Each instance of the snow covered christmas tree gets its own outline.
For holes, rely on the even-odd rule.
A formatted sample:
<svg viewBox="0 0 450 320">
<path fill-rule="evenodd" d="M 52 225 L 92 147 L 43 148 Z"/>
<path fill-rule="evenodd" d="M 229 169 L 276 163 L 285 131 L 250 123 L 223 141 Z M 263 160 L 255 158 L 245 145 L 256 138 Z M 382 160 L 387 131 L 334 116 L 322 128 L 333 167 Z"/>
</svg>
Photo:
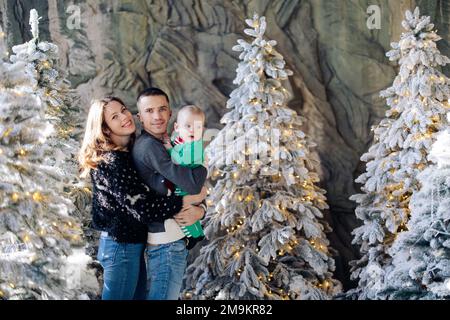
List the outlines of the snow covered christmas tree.
<svg viewBox="0 0 450 320">
<path fill-rule="evenodd" d="M 201 299 L 326 299 L 340 290 L 340 283 L 333 279 L 334 261 L 331 256 L 333 252 L 325 235 L 330 229 L 324 220 L 322 210 L 327 209 L 325 191 L 318 187 L 319 177 L 314 171 L 317 164 L 310 155 L 309 148 L 314 146 L 300 129 L 303 119 L 286 106 L 290 95 L 281 83 L 293 73 L 286 69 L 284 59 L 275 49 L 276 41 L 265 39 L 266 18 L 256 16 L 245 21 L 251 27 L 244 32 L 254 39 L 251 43 L 241 39 L 233 49 L 241 53 L 235 84 L 239 86 L 231 94 L 226 108 L 232 109 L 221 119 L 225 127 L 206 149 L 211 176 L 216 183 L 207 200 L 209 207 L 204 223 L 206 236 L 209 241 L 186 272 L 186 296 Z"/>
<path fill-rule="evenodd" d="M 84 253 L 81 227 L 77 220 L 69 215 L 76 209 L 64 190 L 66 185 L 65 172 L 57 166 L 63 162 L 56 162 L 55 149 L 48 141 L 56 131 L 55 124 L 49 120 L 46 110 L 46 101 L 40 98 L 39 75 L 34 65 L 18 59 L 11 59 L 15 62 L 6 62 L 4 56 L 0 61 L 0 140 L 0 174 L 2 178 L 0 188 L 0 298 L 7 299 L 87 299 L 89 294 L 96 294 L 98 284 L 94 274 L 85 267 L 90 259 Z"/>
<path fill-rule="evenodd" d="M 419 192 L 413 195 L 410 203 L 411 213 L 411 218 L 407 225 L 408 230 L 399 235 L 389 252 L 393 259 L 393 269 L 386 275 L 384 285 L 377 295 L 389 299 L 450 299 L 450 154 L 450 132 L 445 131 L 440 133 L 430 153 L 430 157 L 436 164 L 428 167 L 417 176 L 422 186 Z"/>
<path fill-rule="evenodd" d="M 50 160 L 55 167 L 59 169 L 66 182 L 67 192 L 70 192 L 76 203 L 77 214 L 82 220 L 90 216 L 89 204 L 90 200 L 90 191 L 86 181 L 79 179 L 77 156 L 83 125 L 84 118 L 81 114 L 82 108 L 75 106 L 76 96 L 70 87 L 70 83 L 65 77 L 65 73 L 59 66 L 59 51 L 58 46 L 50 42 L 39 40 L 39 18 L 37 10 L 33 9 L 30 12 L 30 22 L 32 37 L 30 41 L 12 48 L 13 54 L 10 58 L 12 62 L 23 61 L 33 66 L 36 72 L 38 82 L 36 92 L 44 104 L 47 120 L 51 122 L 56 131 L 48 137 L 47 142 L 54 150 L 53 156 Z"/>
<path fill-rule="evenodd" d="M 392 259 L 388 251 L 398 234 L 408 229 L 407 224 L 411 215 L 410 200 L 412 195 L 420 189 L 418 174 L 431 164 L 427 158 L 437 133 L 448 126 L 446 115 L 450 106 L 448 100 L 450 95 L 449 80 L 438 68 L 447 64 L 450 60 L 439 52 L 435 43 L 441 39 L 436 33 L 429 16 L 421 16 L 418 7 L 413 12 L 407 11 L 402 26 L 407 30 L 401 36 L 400 42 L 391 43 L 392 49 L 387 55 L 391 61 L 398 61 L 400 70 L 391 87 L 381 92 L 381 96 L 385 98 L 389 107 L 386 116 L 374 130 L 375 142 L 361 159 L 367 163 L 367 170 L 355 181 L 363 184 L 362 193 L 350 197 L 359 204 L 355 211 L 357 216 L 364 224 L 353 231 L 355 244 L 361 247 L 362 259 L 352 262 L 353 279 L 359 278 L 358 294 L 360 298 L 376 299 L 378 290 L 383 286 L 384 276 L 390 271 Z"/>
</svg>

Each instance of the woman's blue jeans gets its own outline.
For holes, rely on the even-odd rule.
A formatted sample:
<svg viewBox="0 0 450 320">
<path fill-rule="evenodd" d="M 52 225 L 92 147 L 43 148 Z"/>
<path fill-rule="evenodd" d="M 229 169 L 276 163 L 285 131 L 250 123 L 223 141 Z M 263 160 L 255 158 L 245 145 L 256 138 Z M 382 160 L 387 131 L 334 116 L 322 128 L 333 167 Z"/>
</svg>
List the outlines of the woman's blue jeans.
<svg viewBox="0 0 450 320">
<path fill-rule="evenodd" d="M 171 243 L 153 246 L 147 246 L 147 270 L 149 286 L 149 290 L 147 298 L 149 300 L 178 300 L 180 293 L 187 263 L 188 251 L 184 240 L 179 240 Z"/>
<path fill-rule="evenodd" d="M 146 285 L 147 279 L 144 255 L 145 248 L 145 244 L 123 243 L 116 242 L 110 237 L 101 235 L 97 258 L 104 269 L 104 275 L 103 273 L 104 282 L 102 296 L 102 300 L 145 300 L 147 294 Z"/>
</svg>

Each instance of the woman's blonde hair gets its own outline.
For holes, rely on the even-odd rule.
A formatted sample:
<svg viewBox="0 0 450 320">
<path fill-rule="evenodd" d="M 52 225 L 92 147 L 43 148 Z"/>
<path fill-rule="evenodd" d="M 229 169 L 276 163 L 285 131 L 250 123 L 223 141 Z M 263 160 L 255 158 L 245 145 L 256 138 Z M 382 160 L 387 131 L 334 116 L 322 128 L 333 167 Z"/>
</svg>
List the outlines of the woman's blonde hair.
<svg viewBox="0 0 450 320">
<path fill-rule="evenodd" d="M 101 161 L 107 161 L 104 157 L 105 153 L 111 151 L 125 151 L 128 147 L 121 147 L 114 144 L 107 133 L 108 127 L 105 121 L 104 112 L 105 107 L 111 102 L 115 101 L 125 106 L 122 100 L 116 97 L 109 96 L 102 99 L 92 101 L 88 115 L 86 124 L 85 133 L 80 151 L 79 152 L 78 159 L 81 169 L 81 176 L 85 177 L 89 174 L 90 170 L 95 169 Z M 133 141 L 134 135 L 133 135 L 131 140 Z"/>
</svg>

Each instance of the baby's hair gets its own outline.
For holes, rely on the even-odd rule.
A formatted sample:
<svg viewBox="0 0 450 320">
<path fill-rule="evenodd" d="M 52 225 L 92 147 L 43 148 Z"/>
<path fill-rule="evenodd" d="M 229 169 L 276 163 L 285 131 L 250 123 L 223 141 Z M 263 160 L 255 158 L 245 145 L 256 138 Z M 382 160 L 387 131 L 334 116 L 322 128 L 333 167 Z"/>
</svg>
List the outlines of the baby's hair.
<svg viewBox="0 0 450 320">
<path fill-rule="evenodd" d="M 206 118 L 204 111 L 199 107 L 194 105 L 186 105 L 179 110 L 177 117 L 177 122 L 178 120 L 178 116 L 184 112 L 188 112 L 192 114 L 204 116 L 203 117 L 205 120 Z"/>
</svg>

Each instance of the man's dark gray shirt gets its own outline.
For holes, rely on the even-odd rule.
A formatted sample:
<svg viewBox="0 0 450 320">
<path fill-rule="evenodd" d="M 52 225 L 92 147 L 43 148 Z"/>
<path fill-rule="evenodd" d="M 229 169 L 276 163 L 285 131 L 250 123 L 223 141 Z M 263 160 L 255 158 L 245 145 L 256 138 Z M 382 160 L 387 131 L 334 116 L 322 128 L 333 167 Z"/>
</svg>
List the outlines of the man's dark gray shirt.
<svg viewBox="0 0 450 320">
<path fill-rule="evenodd" d="M 160 194 L 166 195 L 168 190 L 164 182 L 166 179 L 187 192 L 192 195 L 199 194 L 205 182 L 207 175 L 207 170 L 203 165 L 193 169 L 180 166 L 172 162 L 172 160 L 161 140 L 157 138 L 145 131 L 141 135 L 135 142 L 132 152 L 133 161 L 139 175 L 146 184 Z M 152 223 L 149 227 L 149 232 L 165 232 L 164 223 Z"/>
</svg>

